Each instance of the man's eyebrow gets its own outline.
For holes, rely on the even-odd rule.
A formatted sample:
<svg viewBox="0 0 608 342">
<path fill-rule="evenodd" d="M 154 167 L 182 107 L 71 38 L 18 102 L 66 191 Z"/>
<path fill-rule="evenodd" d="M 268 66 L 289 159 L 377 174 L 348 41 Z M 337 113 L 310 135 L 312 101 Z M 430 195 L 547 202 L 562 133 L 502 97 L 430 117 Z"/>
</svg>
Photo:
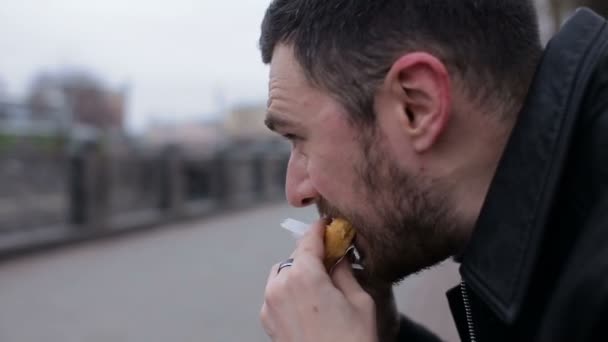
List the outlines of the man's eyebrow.
<svg viewBox="0 0 608 342">
<path fill-rule="evenodd" d="M 265 119 L 264 123 L 270 130 L 275 131 L 280 128 L 293 127 L 297 124 L 272 112 L 268 112 Z"/>
</svg>

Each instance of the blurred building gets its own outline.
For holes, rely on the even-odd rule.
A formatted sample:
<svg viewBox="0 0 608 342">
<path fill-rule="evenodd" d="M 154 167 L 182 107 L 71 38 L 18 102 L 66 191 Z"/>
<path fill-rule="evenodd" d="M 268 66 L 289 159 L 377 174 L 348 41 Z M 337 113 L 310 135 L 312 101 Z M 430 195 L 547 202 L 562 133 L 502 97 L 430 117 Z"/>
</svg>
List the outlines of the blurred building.
<svg viewBox="0 0 608 342">
<path fill-rule="evenodd" d="M 191 120 L 182 122 L 155 122 L 149 125 L 142 137 L 143 142 L 152 146 L 157 147 L 172 145 L 178 145 L 189 150 L 196 150 L 200 152 L 212 151 L 225 142 L 227 138 L 222 122 L 217 121 Z"/>
<path fill-rule="evenodd" d="M 265 140 L 277 136 L 273 133 L 265 126 L 264 121 L 266 114 L 266 106 L 261 104 L 237 105 L 226 114 L 225 128 L 229 137 L 234 140 Z"/>
<path fill-rule="evenodd" d="M 21 102 L 4 97 L 0 102 L 0 133 L 8 135 L 29 136 L 36 136 L 55 135 L 65 133 L 69 130 L 70 122 L 70 109 L 62 102 L 49 103 L 43 108 L 35 108 L 25 102 Z"/>
<path fill-rule="evenodd" d="M 91 87 L 72 86 L 68 86 L 64 88 L 67 97 L 73 111 L 73 117 L 74 123 L 91 126 L 96 128 L 103 129 L 124 130 L 126 95 L 122 92 L 107 89 Z"/>
<path fill-rule="evenodd" d="M 191 120 L 180 122 L 163 122 L 157 121 L 150 124 L 142 137 L 142 142 L 149 145 L 159 147 L 171 145 L 177 145 L 184 149 L 198 153 L 203 153 L 234 144 L 251 144 L 272 142 L 278 140 L 277 136 L 269 130 L 264 124 L 266 109 L 265 105 L 257 105 L 242 105 L 236 106 L 229 110 L 219 120 Z"/>
<path fill-rule="evenodd" d="M 71 109 L 71 123 L 75 126 L 84 126 L 97 129 L 106 130 L 123 131 L 126 113 L 127 88 L 116 90 L 104 85 L 102 81 L 90 74 L 82 71 L 76 72 L 64 72 L 55 74 L 43 73 L 34 80 L 27 96 L 27 102 L 35 113 L 45 113 L 48 107 L 52 107 L 61 102 Z"/>
</svg>

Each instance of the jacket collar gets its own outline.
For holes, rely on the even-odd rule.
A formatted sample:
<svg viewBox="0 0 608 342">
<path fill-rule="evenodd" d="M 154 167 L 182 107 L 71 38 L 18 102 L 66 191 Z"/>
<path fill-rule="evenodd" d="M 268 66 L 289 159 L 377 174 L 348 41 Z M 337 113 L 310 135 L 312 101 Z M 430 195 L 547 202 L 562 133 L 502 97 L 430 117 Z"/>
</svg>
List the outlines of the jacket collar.
<svg viewBox="0 0 608 342">
<path fill-rule="evenodd" d="M 526 101 L 502 157 L 491 185 L 471 240 L 462 258 L 461 274 L 469 286 L 504 323 L 511 323 L 517 318 L 527 291 L 558 186 L 576 118 L 585 87 L 602 50 L 595 47 L 600 39 L 606 40 L 606 21 L 589 10 L 579 10 L 548 45 L 537 71 Z"/>
</svg>

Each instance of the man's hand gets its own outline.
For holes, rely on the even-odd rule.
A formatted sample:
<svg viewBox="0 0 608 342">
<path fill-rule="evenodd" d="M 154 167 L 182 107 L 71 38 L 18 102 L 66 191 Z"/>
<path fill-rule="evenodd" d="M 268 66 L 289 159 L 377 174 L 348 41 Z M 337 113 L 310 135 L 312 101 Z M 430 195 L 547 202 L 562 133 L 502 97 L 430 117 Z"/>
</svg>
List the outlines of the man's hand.
<svg viewBox="0 0 608 342">
<path fill-rule="evenodd" d="M 353 275 L 349 262 L 344 259 L 333 271 L 331 276 L 327 274 L 322 261 L 324 253 L 323 239 L 325 227 L 321 220 L 315 224 L 305 236 L 301 238 L 293 255 L 293 266 L 284 268 L 277 274 L 278 264 L 272 268 L 267 283 L 264 302 L 261 312 L 261 318 L 264 329 L 274 342 L 289 342 L 293 341 L 310 342 L 358 341 L 377 341 L 376 316 L 375 304 L 371 296 L 363 290 Z"/>
</svg>

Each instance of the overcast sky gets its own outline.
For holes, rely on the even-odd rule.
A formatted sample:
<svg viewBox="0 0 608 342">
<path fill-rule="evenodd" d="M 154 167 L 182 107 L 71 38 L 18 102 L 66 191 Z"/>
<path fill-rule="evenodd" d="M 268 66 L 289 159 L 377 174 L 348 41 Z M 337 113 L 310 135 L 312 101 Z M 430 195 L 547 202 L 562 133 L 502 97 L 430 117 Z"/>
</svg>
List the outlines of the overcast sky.
<svg viewBox="0 0 608 342">
<path fill-rule="evenodd" d="M 129 127 L 140 128 L 153 117 L 164 119 L 202 117 L 218 111 L 223 103 L 227 106 L 242 102 L 264 102 L 267 95 L 267 67 L 262 64 L 257 45 L 261 20 L 270 0 L 246 0 L 230 1 L 196 0 L 2 0 L 0 11 L 0 83 L 4 83 L 12 95 L 20 96 L 33 76 L 44 69 L 53 71 L 66 67 L 85 68 L 95 72 L 113 86 L 130 85 L 129 114 Z M 538 4 L 547 0 L 536 0 Z"/>
<path fill-rule="evenodd" d="M 223 101 L 228 105 L 243 102 L 263 102 L 267 94 L 267 67 L 262 64 L 257 45 L 260 24 L 269 0 L 215 1 L 203 0 L 3 0 L 0 12 L 0 78 L 12 95 L 21 95 L 33 76 L 41 70 L 56 70 L 66 67 L 86 68 L 101 76 L 111 86 L 131 85 L 129 126 L 139 128 L 153 116 L 167 118 L 183 118 L 200 116 L 217 111 Z"/>
</svg>

